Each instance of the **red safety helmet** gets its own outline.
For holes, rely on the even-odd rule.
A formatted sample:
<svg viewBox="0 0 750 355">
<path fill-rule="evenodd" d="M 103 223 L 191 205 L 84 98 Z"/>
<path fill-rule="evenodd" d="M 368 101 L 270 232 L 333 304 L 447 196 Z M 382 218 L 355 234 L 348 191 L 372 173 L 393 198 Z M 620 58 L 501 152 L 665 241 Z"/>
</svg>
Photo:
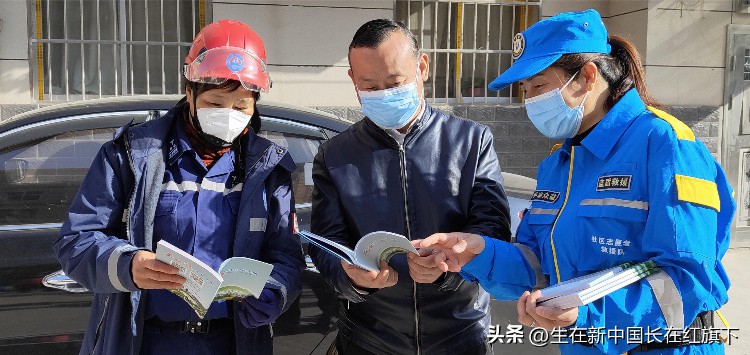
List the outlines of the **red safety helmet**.
<svg viewBox="0 0 750 355">
<path fill-rule="evenodd" d="M 267 70 L 265 48 L 261 37 L 245 23 L 233 20 L 220 20 L 204 27 L 196 36 L 185 60 L 184 74 L 187 80 L 200 83 L 221 84 L 231 79 L 240 81 L 245 89 L 266 93 L 273 83 Z"/>
</svg>

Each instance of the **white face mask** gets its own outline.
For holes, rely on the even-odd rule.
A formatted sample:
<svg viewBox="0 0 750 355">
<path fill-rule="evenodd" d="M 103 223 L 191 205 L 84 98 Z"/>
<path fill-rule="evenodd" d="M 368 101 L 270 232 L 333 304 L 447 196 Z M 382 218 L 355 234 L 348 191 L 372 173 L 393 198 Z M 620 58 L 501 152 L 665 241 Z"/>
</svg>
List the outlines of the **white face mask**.
<svg viewBox="0 0 750 355">
<path fill-rule="evenodd" d="M 201 130 L 205 133 L 220 139 L 225 142 L 230 143 L 241 134 L 248 125 L 252 116 L 230 108 L 198 108 L 196 111 L 198 121 L 199 121 Z"/>
</svg>

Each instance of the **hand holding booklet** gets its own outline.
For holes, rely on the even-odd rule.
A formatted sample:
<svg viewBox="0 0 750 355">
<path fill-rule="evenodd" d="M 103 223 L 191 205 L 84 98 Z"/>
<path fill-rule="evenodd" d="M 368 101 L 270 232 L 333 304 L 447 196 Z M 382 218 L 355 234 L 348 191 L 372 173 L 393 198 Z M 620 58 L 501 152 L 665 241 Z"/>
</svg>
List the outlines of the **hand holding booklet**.
<svg viewBox="0 0 750 355">
<path fill-rule="evenodd" d="M 537 300 L 537 305 L 560 309 L 565 309 L 584 305 L 599 299 L 615 291 L 661 270 L 651 260 L 639 263 L 628 262 L 614 267 L 559 283 L 541 290 L 541 297 Z"/>
<path fill-rule="evenodd" d="M 235 257 L 225 260 L 220 266 L 218 272 L 203 262 L 193 256 L 165 241 L 161 240 L 157 243 L 156 259 L 179 269 L 179 275 L 186 279 L 181 289 L 170 290 L 189 304 L 200 318 L 204 317 L 211 303 L 215 300 L 241 299 L 250 296 L 258 297 L 263 290 L 273 268 L 273 265 L 249 258 Z"/>
<path fill-rule="evenodd" d="M 389 232 L 381 231 L 372 232 L 364 236 L 358 241 L 353 250 L 341 244 L 307 231 L 301 231 L 297 234 L 304 238 L 314 245 L 331 254 L 332 254 L 349 263 L 371 271 L 380 271 L 380 261 L 388 261 L 394 254 L 412 252 L 418 254 L 416 249 L 407 238 L 401 235 Z"/>
</svg>

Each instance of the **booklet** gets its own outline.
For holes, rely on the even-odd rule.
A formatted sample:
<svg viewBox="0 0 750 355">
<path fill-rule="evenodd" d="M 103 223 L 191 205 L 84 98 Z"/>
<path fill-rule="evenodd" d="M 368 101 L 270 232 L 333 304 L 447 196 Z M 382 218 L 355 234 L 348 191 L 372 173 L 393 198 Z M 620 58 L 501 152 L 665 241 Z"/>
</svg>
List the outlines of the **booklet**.
<svg viewBox="0 0 750 355">
<path fill-rule="evenodd" d="M 304 238 L 314 245 L 336 256 L 350 264 L 355 265 L 367 270 L 379 272 L 380 268 L 380 261 L 384 261 L 388 262 L 393 255 L 400 253 L 406 253 L 411 252 L 418 254 L 417 250 L 405 236 L 389 232 L 381 231 L 372 232 L 364 236 L 358 241 L 353 250 L 341 244 L 307 231 L 299 231 L 298 235 Z"/>
<path fill-rule="evenodd" d="M 565 281 L 541 290 L 541 296 L 536 304 L 559 309 L 565 309 L 584 305 L 599 299 L 615 291 L 661 270 L 651 260 L 639 263 L 630 262 L 607 269 L 591 274 Z"/>
<path fill-rule="evenodd" d="M 216 300 L 242 299 L 249 296 L 258 297 L 263 290 L 273 268 L 273 265 L 253 259 L 241 257 L 235 257 L 225 260 L 220 266 L 218 272 L 200 260 L 171 244 L 162 240 L 157 243 L 156 259 L 179 269 L 179 275 L 186 279 L 181 289 L 170 290 L 187 302 L 201 319 L 204 317 L 211 303 Z"/>
</svg>

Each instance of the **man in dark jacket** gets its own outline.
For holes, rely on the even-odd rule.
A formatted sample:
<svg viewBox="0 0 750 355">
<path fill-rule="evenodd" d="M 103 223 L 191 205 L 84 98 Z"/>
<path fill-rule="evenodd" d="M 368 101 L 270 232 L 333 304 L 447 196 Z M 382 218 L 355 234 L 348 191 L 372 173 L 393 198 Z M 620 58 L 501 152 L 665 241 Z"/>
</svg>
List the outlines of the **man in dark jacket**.
<svg viewBox="0 0 750 355">
<path fill-rule="evenodd" d="M 366 117 L 322 146 L 315 159 L 313 170 L 314 189 L 313 193 L 312 232 L 353 247 L 362 235 L 375 231 L 388 231 L 404 235 L 410 239 L 420 239 L 439 232 L 464 231 L 506 240 L 510 237 L 508 202 L 502 187 L 502 178 L 490 131 L 487 127 L 465 119 L 445 114 L 426 105 L 423 99 L 423 84 L 429 72 L 428 55 L 420 54 L 416 39 L 405 25 L 391 20 L 373 20 L 363 25 L 355 34 L 349 49 L 350 74 Z M 340 330 L 335 345 L 340 354 L 485 354 L 493 352 L 486 339 L 489 322 L 489 295 L 476 284 L 467 282 L 458 274 L 440 272 L 430 250 L 420 250 L 420 254 L 396 255 L 377 272 L 367 271 L 345 263 L 328 253 L 312 247 L 311 254 L 317 267 L 339 293 L 341 302 Z"/>
</svg>

